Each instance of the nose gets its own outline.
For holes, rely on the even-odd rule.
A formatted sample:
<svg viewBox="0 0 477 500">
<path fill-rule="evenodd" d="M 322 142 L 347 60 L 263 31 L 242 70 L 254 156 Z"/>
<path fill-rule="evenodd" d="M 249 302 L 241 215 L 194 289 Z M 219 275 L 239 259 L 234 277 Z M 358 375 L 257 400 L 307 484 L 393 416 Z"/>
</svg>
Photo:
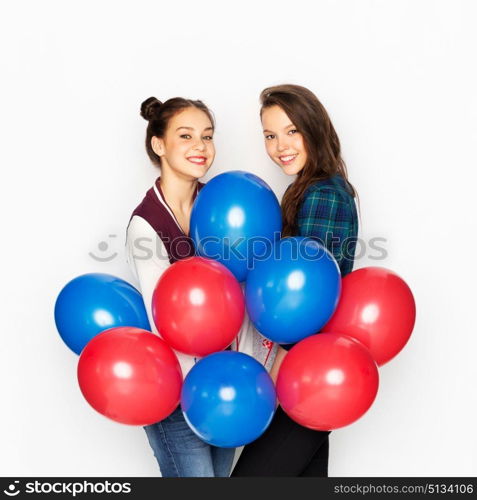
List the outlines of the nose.
<svg viewBox="0 0 477 500">
<path fill-rule="evenodd" d="M 206 147 L 206 146 L 205 142 L 201 139 L 198 139 L 195 144 L 193 148 L 199 151 L 204 151 Z"/>
<path fill-rule="evenodd" d="M 280 152 L 287 150 L 289 147 L 289 140 L 288 136 L 283 136 L 285 137 L 278 137 L 277 140 L 277 150 Z"/>
</svg>

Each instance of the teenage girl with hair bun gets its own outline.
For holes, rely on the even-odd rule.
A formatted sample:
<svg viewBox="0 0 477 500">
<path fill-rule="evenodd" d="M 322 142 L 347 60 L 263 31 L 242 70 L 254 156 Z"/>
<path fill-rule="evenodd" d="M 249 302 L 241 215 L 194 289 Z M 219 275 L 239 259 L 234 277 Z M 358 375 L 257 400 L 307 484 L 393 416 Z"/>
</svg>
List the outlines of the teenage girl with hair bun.
<svg viewBox="0 0 477 500">
<path fill-rule="evenodd" d="M 193 203 L 199 191 L 205 185 L 198 180 L 207 173 L 215 157 L 215 150 L 213 138 L 215 126 L 212 114 L 202 101 L 176 97 L 163 102 L 151 97 L 141 104 L 141 116 L 148 121 L 145 144 L 147 153 L 153 164 L 160 168 L 161 174 L 132 214 L 127 229 L 126 246 L 127 260 L 141 291 L 153 332 L 157 334 L 151 311 L 151 299 L 156 284 L 161 275 L 172 263 L 195 254 L 189 231 L 190 216 Z M 159 465 L 163 477 L 228 477 L 234 457 L 234 449 L 211 446 L 198 438 L 188 426 L 179 406 L 170 416 L 144 428 Z M 276 352 L 276 347 L 261 336 L 252 326 L 247 316 L 241 330 L 230 348 L 250 354 L 270 369 Z M 198 359 L 176 351 L 184 378 Z"/>
</svg>

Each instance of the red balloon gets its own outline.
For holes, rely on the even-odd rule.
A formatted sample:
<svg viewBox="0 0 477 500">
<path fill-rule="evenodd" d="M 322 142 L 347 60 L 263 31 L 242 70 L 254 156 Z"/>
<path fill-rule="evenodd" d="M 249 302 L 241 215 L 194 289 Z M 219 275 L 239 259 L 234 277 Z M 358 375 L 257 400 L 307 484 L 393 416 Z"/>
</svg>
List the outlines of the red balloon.
<svg viewBox="0 0 477 500">
<path fill-rule="evenodd" d="M 192 257 L 176 262 L 163 273 L 157 284 L 152 297 L 152 312 L 155 324 L 161 336 L 173 348 L 189 355 L 202 357 L 225 348 L 230 345 L 240 330 L 244 316 L 244 296 L 239 283 L 228 269 L 217 261 L 200 257 Z"/>
<path fill-rule="evenodd" d="M 182 385 L 182 372 L 176 356 L 170 347 L 156 335 L 142 329 L 130 327 L 118 327 L 106 330 L 90 340 L 80 355 L 77 372 L 80 389 L 88 403 L 101 414 L 119 423 L 142 426 L 152 424 L 169 416 L 179 404 Z"/>
<path fill-rule="evenodd" d="M 381 366 L 390 360 L 401 351 L 409 339 L 415 323 L 416 309 L 414 298 L 409 286 L 396 274 L 388 269 L 377 267 L 367 267 L 352 272 L 342 279 L 342 292 L 337 308 L 327 324 L 323 327 L 323 331 L 348 335 L 358 340 L 366 346 L 377 363 Z"/>
<path fill-rule="evenodd" d="M 301 425 L 314 430 L 333 430 L 350 424 L 357 420 L 369 409 L 377 394 L 379 379 L 377 365 L 365 347 L 357 341 L 349 337 L 325 333 L 321 333 L 306 338 L 298 343 L 288 352 L 281 365 L 277 379 L 277 396 L 284 411 L 295 421 Z"/>
</svg>

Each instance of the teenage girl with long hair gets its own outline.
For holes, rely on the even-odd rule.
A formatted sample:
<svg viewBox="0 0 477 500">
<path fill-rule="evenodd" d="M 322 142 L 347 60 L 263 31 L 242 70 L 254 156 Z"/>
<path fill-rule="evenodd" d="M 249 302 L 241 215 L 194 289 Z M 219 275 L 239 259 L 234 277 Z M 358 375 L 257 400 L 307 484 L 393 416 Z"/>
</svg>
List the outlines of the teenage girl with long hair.
<svg viewBox="0 0 477 500">
<path fill-rule="evenodd" d="M 169 266 L 178 260 L 193 256 L 195 252 L 189 233 L 190 216 L 193 203 L 199 191 L 205 185 L 198 181 L 208 172 L 215 156 L 213 136 L 215 127 L 212 113 L 202 101 L 185 99 L 179 97 L 170 99 L 163 103 L 152 97 L 142 103 L 141 114 L 148 122 L 145 145 L 147 153 L 153 164 L 159 168 L 161 174 L 132 214 L 127 228 L 126 247 L 127 260 L 141 291 L 153 332 L 157 334 L 152 315 L 151 306 L 152 295 L 158 279 Z M 145 427 L 147 437 L 156 457 L 163 477 L 225 477 L 229 475 L 234 456 L 234 449 L 220 448 L 206 444 L 196 436 L 187 424 L 179 406 L 170 416 L 159 422 Z M 276 349 L 255 331 L 246 316 L 241 330 L 230 348 L 250 354 L 270 369 Z M 184 378 L 199 358 L 176 352 Z"/>
<path fill-rule="evenodd" d="M 342 277 L 352 271 L 358 230 L 358 220 L 355 202 L 356 191 L 348 180 L 347 170 L 341 155 L 340 142 L 326 110 L 315 95 L 309 90 L 299 85 L 280 85 L 264 89 L 260 95 L 261 105 L 260 113 L 267 153 L 286 175 L 296 176 L 282 198 L 283 236 L 304 236 L 316 238 L 333 254 L 338 263 Z M 270 426 L 259 439 L 245 447 L 231 476 L 328 476 L 329 431 L 314 431 L 299 425 L 289 418 L 279 406 Z M 276 374 L 283 359 L 292 345 L 281 345 L 271 372 Z"/>
</svg>

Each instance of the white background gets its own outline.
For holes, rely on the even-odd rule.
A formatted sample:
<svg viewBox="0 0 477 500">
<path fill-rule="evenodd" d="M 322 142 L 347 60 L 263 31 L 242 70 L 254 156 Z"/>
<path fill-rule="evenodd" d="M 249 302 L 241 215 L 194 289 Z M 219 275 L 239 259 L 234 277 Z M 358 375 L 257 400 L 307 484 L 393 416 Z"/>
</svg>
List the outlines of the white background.
<svg viewBox="0 0 477 500">
<path fill-rule="evenodd" d="M 475 308 L 475 184 L 477 124 L 476 5 L 473 1 L 402 0 L 280 1 L 230 2 L 206 1 L 67 2 L 45 1 L 3 2 L 0 14 L 1 89 L 0 96 L 2 188 L 2 258 L 0 372 L 1 395 L 0 474 L 6 476 L 157 476 L 159 471 L 142 429 L 115 424 L 93 411 L 81 396 L 76 379 L 77 357 L 59 339 L 52 316 L 56 296 L 69 279 L 86 272 L 106 272 L 132 281 L 124 260 L 124 235 L 129 216 L 159 172 L 150 165 L 144 149 L 145 121 L 138 115 L 141 102 L 152 94 L 162 100 L 178 95 L 202 99 L 215 111 L 217 157 L 209 176 L 231 169 L 250 170 L 265 179 L 280 197 L 289 181 L 265 155 L 258 116 L 258 94 L 267 85 L 288 82 L 305 85 L 316 93 L 329 112 L 340 137 L 351 180 L 361 199 L 361 238 L 386 237 L 387 259 L 372 261 L 373 252 L 357 260 L 356 268 L 377 264 L 392 269 L 405 279 L 415 293 L 418 315 L 413 337 L 399 356 L 380 370 L 380 390 L 374 405 L 359 422 L 331 434 L 330 476 L 477 476 L 477 381 Z M 102 240 L 119 256 L 106 264 L 94 261 L 87 253 L 96 252 Z"/>
</svg>

